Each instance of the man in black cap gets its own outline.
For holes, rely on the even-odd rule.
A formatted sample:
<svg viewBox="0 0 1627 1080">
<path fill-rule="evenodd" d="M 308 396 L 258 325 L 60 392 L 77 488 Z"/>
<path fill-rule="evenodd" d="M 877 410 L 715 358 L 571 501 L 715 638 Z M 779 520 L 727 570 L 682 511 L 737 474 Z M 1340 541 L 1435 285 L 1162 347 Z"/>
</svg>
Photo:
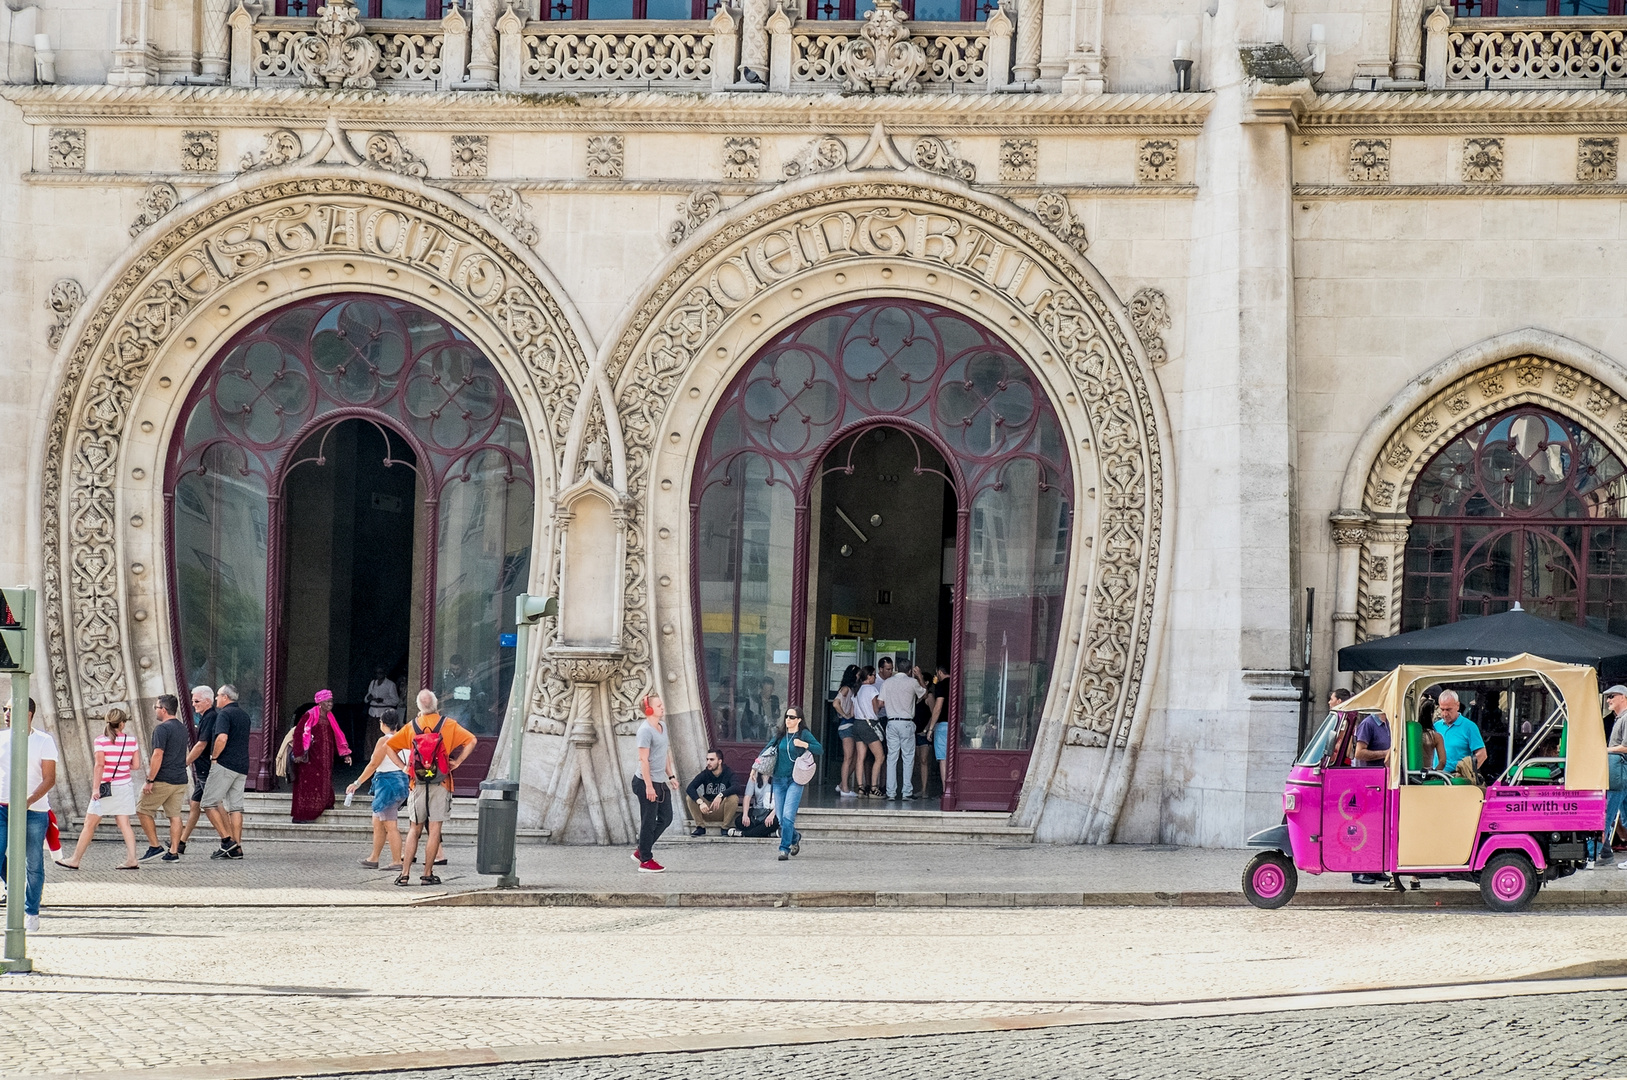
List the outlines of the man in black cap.
<svg viewBox="0 0 1627 1080">
<path fill-rule="evenodd" d="M 1605 719 L 1611 726 L 1607 744 L 1609 768 L 1609 792 L 1605 825 L 1596 858 L 1597 863 L 1608 863 L 1614 861 L 1612 842 L 1617 818 L 1627 794 L 1627 685 L 1616 684 L 1606 689 L 1604 695 L 1607 712 Z M 1623 862 L 1623 869 L 1627 869 L 1627 862 Z"/>
</svg>

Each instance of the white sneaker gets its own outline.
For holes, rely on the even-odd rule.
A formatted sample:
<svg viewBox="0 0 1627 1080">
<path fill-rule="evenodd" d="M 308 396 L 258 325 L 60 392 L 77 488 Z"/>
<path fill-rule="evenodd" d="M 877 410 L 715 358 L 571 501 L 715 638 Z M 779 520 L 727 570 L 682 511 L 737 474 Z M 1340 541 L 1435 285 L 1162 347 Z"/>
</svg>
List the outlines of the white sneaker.
<svg viewBox="0 0 1627 1080">
<path fill-rule="evenodd" d="M 1595 860 L 1589 858 L 1585 863 L 1584 869 L 1592 871 L 1596 868 Z"/>
<path fill-rule="evenodd" d="M 26 932 L 38 932 L 40 927 L 40 917 L 37 915 L 25 915 L 24 926 Z"/>
</svg>

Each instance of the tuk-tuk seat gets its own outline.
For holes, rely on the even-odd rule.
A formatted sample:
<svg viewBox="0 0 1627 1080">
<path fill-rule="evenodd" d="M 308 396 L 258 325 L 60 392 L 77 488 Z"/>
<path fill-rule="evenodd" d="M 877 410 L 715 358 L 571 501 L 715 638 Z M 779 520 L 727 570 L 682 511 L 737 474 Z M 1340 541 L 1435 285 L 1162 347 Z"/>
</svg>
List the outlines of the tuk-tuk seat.
<svg viewBox="0 0 1627 1080">
<path fill-rule="evenodd" d="M 1418 720 L 1410 720 L 1406 726 L 1405 749 L 1406 783 L 1433 786 L 1463 785 L 1469 782 L 1465 779 L 1441 770 L 1424 767 L 1422 760 L 1424 756 L 1423 727 Z"/>
<path fill-rule="evenodd" d="M 1564 775 L 1564 757 L 1558 758 L 1534 758 L 1523 764 L 1511 781 L 1515 784 L 1550 784 L 1562 782 Z"/>
</svg>

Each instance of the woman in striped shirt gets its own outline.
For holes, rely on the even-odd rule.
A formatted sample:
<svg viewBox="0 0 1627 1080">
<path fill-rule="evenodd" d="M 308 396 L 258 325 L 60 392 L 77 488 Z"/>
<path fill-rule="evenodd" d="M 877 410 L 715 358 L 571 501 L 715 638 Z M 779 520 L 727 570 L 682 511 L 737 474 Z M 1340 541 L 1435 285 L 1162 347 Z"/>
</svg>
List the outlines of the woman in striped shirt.
<svg viewBox="0 0 1627 1080">
<path fill-rule="evenodd" d="M 57 860 L 57 865 L 70 870 L 77 869 L 101 819 L 109 816 L 114 817 L 123 835 L 127 848 L 127 861 L 116 869 L 133 871 L 139 867 L 135 837 L 130 820 L 136 811 L 135 787 L 132 773 L 139 749 L 135 736 L 125 731 L 130 716 L 121 708 L 112 708 L 107 711 L 105 734 L 94 740 L 95 774 L 98 779 L 98 794 L 89 805 L 83 828 L 71 860 Z"/>
</svg>

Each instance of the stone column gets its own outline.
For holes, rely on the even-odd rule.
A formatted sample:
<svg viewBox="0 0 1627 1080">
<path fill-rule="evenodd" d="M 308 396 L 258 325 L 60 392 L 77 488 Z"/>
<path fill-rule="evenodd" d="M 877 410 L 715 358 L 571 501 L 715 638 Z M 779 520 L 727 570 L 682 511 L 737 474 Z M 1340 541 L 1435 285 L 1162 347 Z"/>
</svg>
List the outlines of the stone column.
<svg viewBox="0 0 1627 1080">
<path fill-rule="evenodd" d="M 1422 27 L 1424 0 L 1399 0 L 1394 39 L 1394 61 L 1393 74 L 1395 82 L 1403 87 L 1421 85 L 1421 75 L 1423 67 L 1422 46 Z"/>
<path fill-rule="evenodd" d="M 114 50 L 114 64 L 107 77 L 108 86 L 143 86 L 153 81 L 157 72 L 156 59 L 153 55 L 149 38 L 151 0 L 120 0 L 117 43 Z"/>
<path fill-rule="evenodd" d="M 230 31 L 227 21 L 230 10 L 229 0 L 203 0 L 202 53 L 200 65 L 203 82 L 218 85 L 227 81 L 230 65 Z"/>
<path fill-rule="evenodd" d="M 1427 89 L 1434 90 L 1444 89 L 1446 85 L 1449 44 L 1448 34 L 1452 19 L 1442 6 L 1437 6 L 1426 19 L 1427 42 L 1425 48 L 1424 82 Z"/>
<path fill-rule="evenodd" d="M 1039 79 L 1042 41 L 1043 0 L 1021 0 L 1016 31 L 1016 49 L 1014 77 L 1018 83 L 1031 83 Z"/>
<path fill-rule="evenodd" d="M 600 738 L 604 684 L 618 667 L 619 654 L 602 650 L 586 650 L 560 646 L 547 654 L 557 673 L 572 685 L 572 701 L 564 756 L 555 769 L 544 798 L 543 825 L 555 840 L 590 838 L 600 844 L 629 844 L 637 837 L 628 805 L 632 797 L 623 784 L 623 774 L 613 741 L 606 742 Z"/>
<path fill-rule="evenodd" d="M 474 0 L 473 17 L 470 32 L 470 52 L 469 75 L 466 87 L 470 89 L 495 89 L 498 77 L 498 53 L 497 22 L 503 10 L 498 0 Z"/>
<path fill-rule="evenodd" d="M 522 22 L 510 5 L 496 24 L 499 38 L 499 88 L 505 92 L 518 92 L 520 87 L 523 57 Z"/>
<path fill-rule="evenodd" d="M 1384 519 L 1367 526 L 1365 545 L 1362 550 L 1359 591 L 1363 601 L 1357 607 L 1367 638 L 1389 636 L 1399 631 L 1400 621 L 1399 611 L 1394 602 L 1398 592 L 1396 585 L 1402 571 L 1402 562 L 1409 533 L 1410 519 L 1403 516 Z"/>
<path fill-rule="evenodd" d="M 996 6 L 990 12 L 986 20 L 988 37 L 987 52 L 987 90 L 991 93 L 999 92 L 1011 83 L 1013 25 L 1003 8 Z"/>
<path fill-rule="evenodd" d="M 443 33 L 441 90 L 448 91 L 459 87 L 466 78 L 469 41 L 469 26 L 456 5 L 449 5 L 442 22 Z"/>
<path fill-rule="evenodd" d="M 1331 515 L 1332 537 L 1337 549 L 1332 645 L 1335 655 L 1339 649 L 1356 643 L 1359 619 L 1360 563 L 1362 547 L 1367 538 L 1368 515 L 1358 510 L 1340 510 Z"/>
<path fill-rule="evenodd" d="M 712 37 L 710 55 L 712 70 L 712 90 L 724 90 L 735 84 L 737 67 L 739 60 L 739 27 L 725 4 L 719 4 L 717 12 L 709 24 Z"/>
<path fill-rule="evenodd" d="M 230 86 L 246 88 L 254 86 L 253 67 L 253 17 L 240 1 L 228 20 L 231 41 L 230 52 Z"/>
<path fill-rule="evenodd" d="M 769 74 L 770 52 L 769 35 L 767 23 L 771 13 L 769 0 L 743 0 L 740 32 L 741 68 L 753 72 L 759 82 L 767 83 Z M 779 5 L 773 5 L 776 11 Z"/>
<path fill-rule="evenodd" d="M 793 21 L 783 8 L 777 7 L 767 21 L 766 27 L 770 38 L 770 69 L 768 81 L 770 91 L 786 93 L 790 86 L 794 44 L 792 34 Z"/>
</svg>

